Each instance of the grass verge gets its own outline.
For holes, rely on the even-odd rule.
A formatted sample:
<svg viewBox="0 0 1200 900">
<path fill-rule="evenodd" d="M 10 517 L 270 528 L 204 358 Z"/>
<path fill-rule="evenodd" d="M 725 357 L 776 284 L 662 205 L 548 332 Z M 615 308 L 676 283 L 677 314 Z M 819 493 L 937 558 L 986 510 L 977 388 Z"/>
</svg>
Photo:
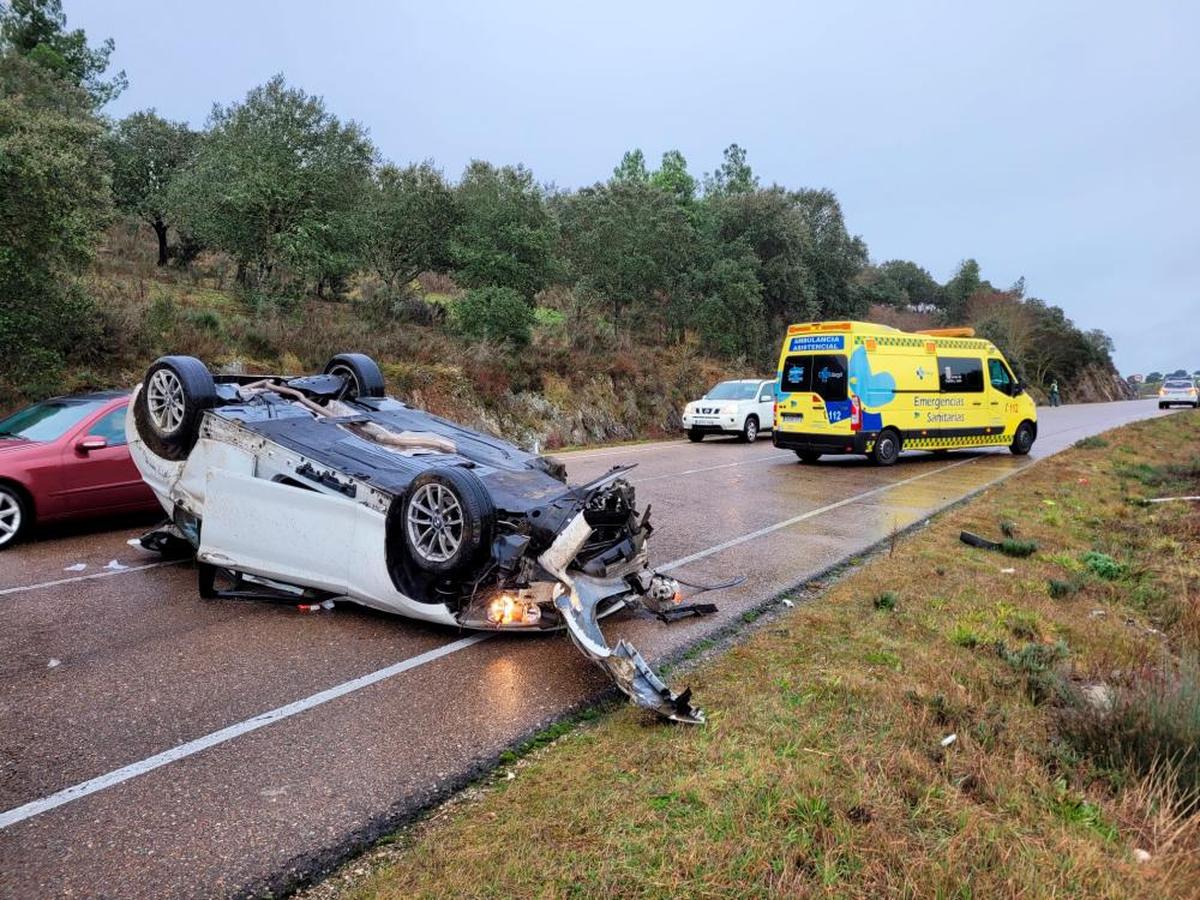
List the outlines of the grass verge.
<svg viewBox="0 0 1200 900">
<path fill-rule="evenodd" d="M 1200 416 L 1184 414 L 1129 426 L 1058 456 L 992 489 L 846 574 L 815 600 L 776 618 L 723 656 L 700 664 L 691 675 L 711 719 L 704 729 L 667 728 L 627 706 L 560 730 L 503 763 L 494 776 L 313 891 L 321 896 L 704 895 L 972 896 L 979 895 L 1193 896 L 1200 879 L 1200 832 L 1194 812 L 1200 713 L 1197 667 L 1200 504 L 1140 504 L 1130 485 L 1190 490 L 1197 467 L 1179 465 L 1200 439 Z M 1015 560 L 961 544 L 960 530 L 994 534 L 1002 527 L 1038 550 Z"/>
</svg>

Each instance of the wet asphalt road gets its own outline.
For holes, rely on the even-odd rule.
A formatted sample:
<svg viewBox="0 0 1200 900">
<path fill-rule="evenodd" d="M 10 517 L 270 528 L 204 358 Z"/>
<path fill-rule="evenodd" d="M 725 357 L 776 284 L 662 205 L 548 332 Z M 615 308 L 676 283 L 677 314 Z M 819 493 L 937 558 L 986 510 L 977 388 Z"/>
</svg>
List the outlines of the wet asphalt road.
<svg viewBox="0 0 1200 900">
<path fill-rule="evenodd" d="M 301 614 L 291 607 L 198 599 L 191 565 L 155 565 L 156 558 L 125 543 L 142 528 L 51 536 L 0 555 L 0 896 L 208 897 L 278 887 L 329 862 L 452 787 L 514 740 L 608 688 L 604 675 L 586 663 L 563 635 L 494 637 L 465 643 L 467 635 L 342 605 L 331 613 Z M 888 470 L 846 456 L 805 467 L 765 438 L 751 446 L 716 438 L 697 445 L 681 441 L 564 454 L 572 481 L 589 479 L 617 463 L 638 462 L 631 475 L 641 504 L 653 503 L 652 562 L 686 578 L 715 580 L 746 573 L 747 584 L 716 596 L 720 615 L 669 625 L 621 612 L 604 623 L 610 642 L 626 636 L 653 662 L 733 620 L 743 612 L 956 500 L 1031 463 L 999 449 L 937 456 L 913 453 Z M 1082 437 L 1159 413 L 1153 400 L 1041 410 L 1040 434 L 1031 460 L 1061 450 Z M 301 701 L 286 717 L 264 724 L 253 717 Z M 90 792 L 78 798 L 62 792 L 85 783 Z M 157 756 L 182 745 L 178 760 Z M 191 744 L 216 733 L 211 746 Z M 376 672 L 374 683 L 352 682 Z M 112 559 L 129 569 L 105 569 Z"/>
</svg>

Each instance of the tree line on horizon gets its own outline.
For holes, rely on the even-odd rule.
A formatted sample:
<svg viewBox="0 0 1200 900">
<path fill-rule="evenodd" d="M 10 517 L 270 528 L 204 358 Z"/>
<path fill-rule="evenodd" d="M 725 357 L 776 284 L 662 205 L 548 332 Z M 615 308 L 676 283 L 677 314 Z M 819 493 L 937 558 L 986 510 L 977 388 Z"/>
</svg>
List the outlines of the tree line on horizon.
<svg viewBox="0 0 1200 900">
<path fill-rule="evenodd" d="M 849 231 L 833 191 L 761 184 L 741 146 L 730 144 L 715 171 L 696 177 L 679 151 L 667 151 L 653 167 L 638 148 L 626 153 L 606 180 L 571 191 L 546 187 L 526 167 L 475 160 L 453 181 L 430 160 L 401 166 L 382 159 L 362 126 L 332 114 L 323 101 L 276 76 L 235 103 L 216 105 L 201 131 L 146 110 L 111 121 L 101 109 L 127 86 L 124 73 L 108 74 L 112 40 L 91 48 L 82 30 L 69 30 L 59 0 L 13 0 L 0 10 L 0 191 L 6 199 L 0 218 L 0 345 L 24 348 L 0 361 L 0 367 L 57 366 L 89 341 L 103 342 L 103 315 L 80 281 L 108 224 L 118 215 L 150 226 L 158 265 L 186 268 L 204 251 L 224 253 L 234 262 L 238 290 L 258 304 L 310 296 L 340 302 L 354 295 L 355 280 L 372 279 L 370 315 L 440 323 L 413 293 L 416 276 L 429 272 L 447 274 L 464 293 L 453 301 L 444 326 L 514 351 L 528 344 L 539 298 L 552 288 L 566 292 L 575 314 L 603 320 L 612 331 L 665 345 L 693 336 L 712 354 L 760 363 L 774 358 L 780 333 L 792 322 L 886 313 L 902 324 L 906 317 L 944 324 L 972 324 L 1006 352 L 1026 378 L 1042 385 L 1098 364 L 1111 368 L 1112 341 L 1102 332 L 1077 329 L 1061 308 L 1025 294 L 1023 280 L 1002 290 L 986 282 L 975 259 L 966 259 L 944 284 L 913 260 L 871 261 L 865 240 Z"/>
</svg>

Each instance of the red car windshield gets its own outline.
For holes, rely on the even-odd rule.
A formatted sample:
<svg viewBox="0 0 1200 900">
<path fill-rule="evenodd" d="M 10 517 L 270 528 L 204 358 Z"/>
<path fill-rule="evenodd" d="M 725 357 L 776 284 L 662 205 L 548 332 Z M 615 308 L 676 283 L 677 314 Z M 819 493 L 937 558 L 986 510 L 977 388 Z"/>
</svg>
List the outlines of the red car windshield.
<svg viewBox="0 0 1200 900">
<path fill-rule="evenodd" d="M 62 399 L 45 401 L 31 406 L 0 421 L 0 439 L 14 437 L 31 441 L 51 442 L 60 438 L 85 418 L 103 406 L 103 401 Z"/>
</svg>

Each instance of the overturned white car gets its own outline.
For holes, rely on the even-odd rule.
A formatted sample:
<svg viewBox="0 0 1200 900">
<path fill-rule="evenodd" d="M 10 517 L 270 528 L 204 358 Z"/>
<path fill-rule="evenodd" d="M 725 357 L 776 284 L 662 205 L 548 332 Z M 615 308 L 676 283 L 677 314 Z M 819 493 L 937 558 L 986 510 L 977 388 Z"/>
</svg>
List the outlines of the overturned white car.
<svg viewBox="0 0 1200 900">
<path fill-rule="evenodd" d="M 362 354 L 341 354 L 329 362 L 323 374 L 302 377 L 214 376 L 197 358 L 165 356 L 150 367 L 130 406 L 127 428 L 133 460 L 160 500 L 172 524 L 143 538 L 143 545 L 160 551 L 187 543 L 195 552 L 203 596 L 324 601 L 342 597 L 387 612 L 463 628 L 534 632 L 567 628 L 577 647 L 606 670 L 634 702 L 679 722 L 703 722 L 703 713 L 690 704 L 690 691 L 673 694 L 627 641 L 608 647 L 597 620 L 624 605 L 641 605 L 664 618 L 683 609 L 679 583 L 648 568 L 649 509 L 639 512 L 622 466 L 587 484 L 569 487 L 561 464 L 388 398 L 379 366 Z"/>
</svg>

